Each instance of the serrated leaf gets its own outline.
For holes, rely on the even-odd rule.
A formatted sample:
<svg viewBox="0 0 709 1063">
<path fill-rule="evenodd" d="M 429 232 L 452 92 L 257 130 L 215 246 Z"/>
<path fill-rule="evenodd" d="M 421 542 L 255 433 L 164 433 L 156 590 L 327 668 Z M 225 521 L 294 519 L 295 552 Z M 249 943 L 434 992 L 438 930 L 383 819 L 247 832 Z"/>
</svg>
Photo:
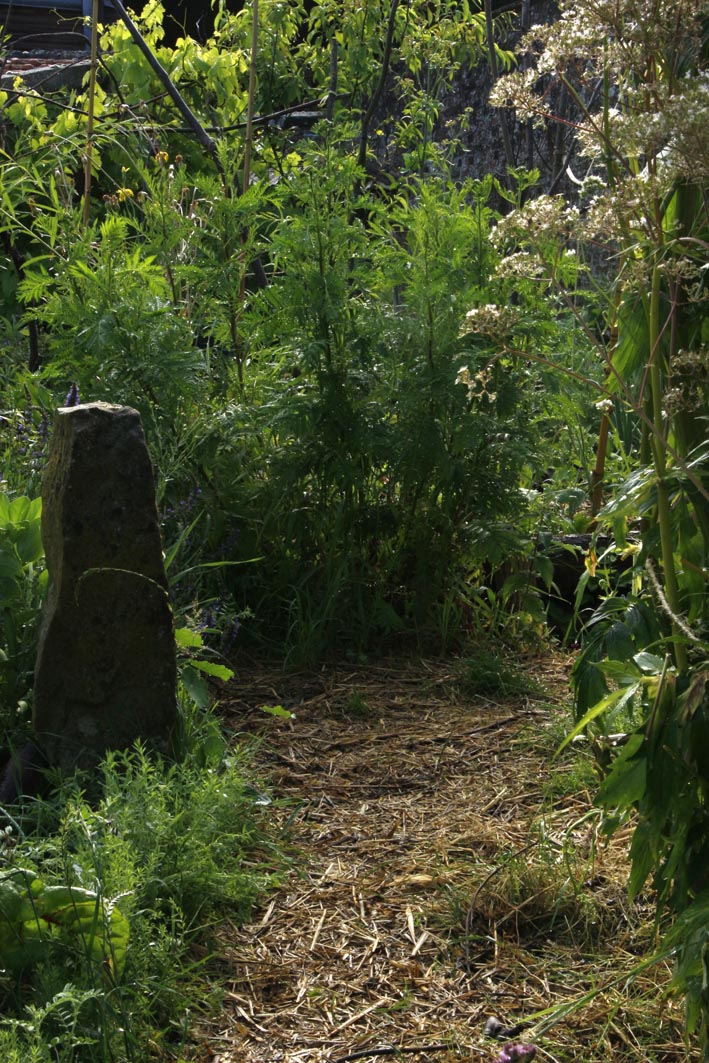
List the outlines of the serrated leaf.
<svg viewBox="0 0 709 1063">
<path fill-rule="evenodd" d="M 620 485 L 613 497 L 603 508 L 599 514 L 599 518 L 609 517 L 615 520 L 624 517 L 634 518 L 650 504 L 650 494 L 655 482 L 655 473 L 653 468 L 648 465 L 637 470 Z"/>
<path fill-rule="evenodd" d="M 632 808 L 645 794 L 647 783 L 647 760 L 643 757 L 635 760 L 615 761 L 611 770 L 601 787 L 596 799 L 596 803 L 602 806 L 614 808 L 620 807 L 626 809 Z"/>
<path fill-rule="evenodd" d="M 234 671 L 226 666 L 198 659 L 194 659 L 190 661 L 190 666 L 210 676 L 226 681 L 232 679 L 234 675 Z"/>
<path fill-rule="evenodd" d="M 178 647 L 183 648 L 201 648 L 203 645 L 203 640 L 200 634 L 187 627 L 182 627 L 175 630 L 175 640 Z"/>
<path fill-rule="evenodd" d="M 281 705 L 261 705 L 259 707 L 262 712 L 269 714 L 275 717 L 290 719 L 294 719 L 294 713 L 286 709 Z"/>
</svg>

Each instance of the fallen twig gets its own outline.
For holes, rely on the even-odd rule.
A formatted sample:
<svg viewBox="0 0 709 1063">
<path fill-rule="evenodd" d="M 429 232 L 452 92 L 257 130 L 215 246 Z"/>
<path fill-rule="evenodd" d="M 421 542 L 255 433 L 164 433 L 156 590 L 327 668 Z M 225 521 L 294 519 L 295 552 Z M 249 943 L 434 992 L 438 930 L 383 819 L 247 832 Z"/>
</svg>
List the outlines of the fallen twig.
<svg viewBox="0 0 709 1063">
<path fill-rule="evenodd" d="M 350 1063 L 350 1061 L 358 1060 L 376 1056 L 387 1056 L 425 1052 L 433 1052 L 444 1051 L 451 1048 L 449 1043 L 438 1042 L 440 1043 L 405 1046 L 384 1046 L 360 1050 L 346 1055 L 334 1058 L 330 1063 Z"/>
</svg>

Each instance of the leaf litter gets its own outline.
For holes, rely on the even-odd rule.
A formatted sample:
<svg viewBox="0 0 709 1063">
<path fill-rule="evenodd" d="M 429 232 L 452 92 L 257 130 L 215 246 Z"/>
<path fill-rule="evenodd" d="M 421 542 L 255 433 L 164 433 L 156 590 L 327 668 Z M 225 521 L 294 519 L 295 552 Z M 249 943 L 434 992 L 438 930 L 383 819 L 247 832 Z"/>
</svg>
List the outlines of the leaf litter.
<svg viewBox="0 0 709 1063">
<path fill-rule="evenodd" d="M 505 1040 L 532 1042 L 539 1058 L 558 1063 L 601 1063 L 609 1058 L 626 1063 L 689 1063 L 699 1056 L 684 1043 L 681 1002 L 666 998 L 669 966 L 660 963 L 636 971 L 655 949 L 652 895 L 629 904 L 626 891 L 629 827 L 605 841 L 593 803 L 594 773 L 576 748 L 553 760 L 569 721 L 568 660 L 554 654 L 520 664 L 535 680 L 534 695 L 481 696 L 466 693 L 457 661 L 390 662 L 297 675 L 247 671 L 227 691 L 219 710 L 236 743 L 258 738 L 256 764 L 270 784 L 275 815 L 295 856 L 287 881 L 247 926 L 221 925 L 217 947 L 219 974 L 227 990 L 219 1017 L 201 1024 L 200 1035 L 210 1063 L 342 1063 L 404 1057 L 424 1061 L 497 1060 Z M 289 710 L 293 717 L 263 712 L 264 706 Z"/>
</svg>

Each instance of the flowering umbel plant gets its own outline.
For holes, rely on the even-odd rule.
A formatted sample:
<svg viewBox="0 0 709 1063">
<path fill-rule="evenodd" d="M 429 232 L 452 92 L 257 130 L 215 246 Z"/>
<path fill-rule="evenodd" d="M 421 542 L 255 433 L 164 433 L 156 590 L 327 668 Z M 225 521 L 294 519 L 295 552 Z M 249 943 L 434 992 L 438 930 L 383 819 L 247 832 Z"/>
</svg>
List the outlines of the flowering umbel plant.
<svg viewBox="0 0 709 1063">
<path fill-rule="evenodd" d="M 709 445 L 708 272 L 709 224 L 709 50 L 707 0 L 562 0 L 559 22 L 532 28 L 522 44 L 526 57 L 519 70 L 497 81 L 492 101 L 547 129 L 555 122 L 576 131 L 551 186 L 566 174 L 579 201 L 571 211 L 563 196 L 546 196 L 511 213 L 498 227 L 497 239 L 510 272 L 520 261 L 535 263 L 519 273 L 521 287 L 534 279 L 582 321 L 584 297 L 566 290 L 554 256 L 564 244 L 593 250 L 598 291 L 607 293 L 604 323 L 594 338 L 605 367 L 605 396 L 591 395 L 601 419 L 598 454 L 591 487 L 596 518 L 608 524 L 622 548 L 629 520 L 643 536 L 638 569 L 630 594 L 604 602 L 593 618 L 573 673 L 578 721 L 568 740 L 584 729 L 590 736 L 627 718 L 628 735 L 611 759 L 597 802 L 608 809 L 610 830 L 633 819 L 629 892 L 635 897 L 650 877 L 658 899 L 658 919 L 666 908 L 678 917 L 664 944 L 676 959 L 674 987 L 686 996 L 688 1033 L 698 1035 L 706 1058 L 709 1053 L 709 891 L 706 870 L 709 859 L 709 760 L 705 754 L 709 724 Z M 634 420 L 630 476 L 611 493 L 604 484 L 604 458 L 617 410 Z"/>
</svg>

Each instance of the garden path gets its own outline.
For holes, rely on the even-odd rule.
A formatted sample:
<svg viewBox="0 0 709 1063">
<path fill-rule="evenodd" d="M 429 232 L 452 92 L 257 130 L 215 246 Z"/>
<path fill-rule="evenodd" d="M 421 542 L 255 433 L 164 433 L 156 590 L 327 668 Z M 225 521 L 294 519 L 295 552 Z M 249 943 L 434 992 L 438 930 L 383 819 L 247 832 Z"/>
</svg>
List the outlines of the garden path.
<svg viewBox="0 0 709 1063">
<path fill-rule="evenodd" d="M 545 688 L 545 697 L 462 695 L 459 665 L 449 662 L 387 664 L 297 676 L 244 674 L 220 710 L 236 741 L 259 735 L 257 766 L 268 778 L 276 803 L 274 810 L 296 848 L 293 873 L 248 926 L 222 928 L 220 964 L 226 972 L 227 1000 L 218 1021 L 201 1028 L 202 1043 L 209 1063 L 339 1063 L 403 1057 L 425 1063 L 496 1059 L 500 1046 L 484 1035 L 491 1015 L 510 1025 L 583 989 L 604 973 L 602 957 L 589 970 L 584 948 L 573 932 L 550 942 L 543 918 L 554 904 L 545 878 L 521 904 L 489 888 L 509 858 L 526 861 L 540 834 L 529 830 L 545 812 L 545 850 L 561 854 L 570 825 L 580 851 L 589 852 L 589 791 L 548 793 L 556 770 L 551 758 L 568 719 L 568 661 L 549 656 L 526 667 Z M 621 1010 L 609 1023 L 607 999 L 598 998 L 589 1028 L 588 1010 L 553 1030 L 554 1044 L 565 1045 L 563 1060 L 599 1060 L 625 1042 L 631 1047 L 633 1016 Z M 589 886 L 601 905 L 610 904 L 612 947 L 627 958 L 631 923 L 624 895 L 626 837 Z M 655 1057 L 667 1063 L 688 1059 L 681 1046 L 677 1013 L 671 1018 L 666 1049 Z M 288 721 L 264 713 L 261 706 L 284 705 L 296 715 Z M 626 1059 L 646 1059 L 639 1045 Z M 526 905 L 543 914 L 527 918 Z"/>
</svg>

